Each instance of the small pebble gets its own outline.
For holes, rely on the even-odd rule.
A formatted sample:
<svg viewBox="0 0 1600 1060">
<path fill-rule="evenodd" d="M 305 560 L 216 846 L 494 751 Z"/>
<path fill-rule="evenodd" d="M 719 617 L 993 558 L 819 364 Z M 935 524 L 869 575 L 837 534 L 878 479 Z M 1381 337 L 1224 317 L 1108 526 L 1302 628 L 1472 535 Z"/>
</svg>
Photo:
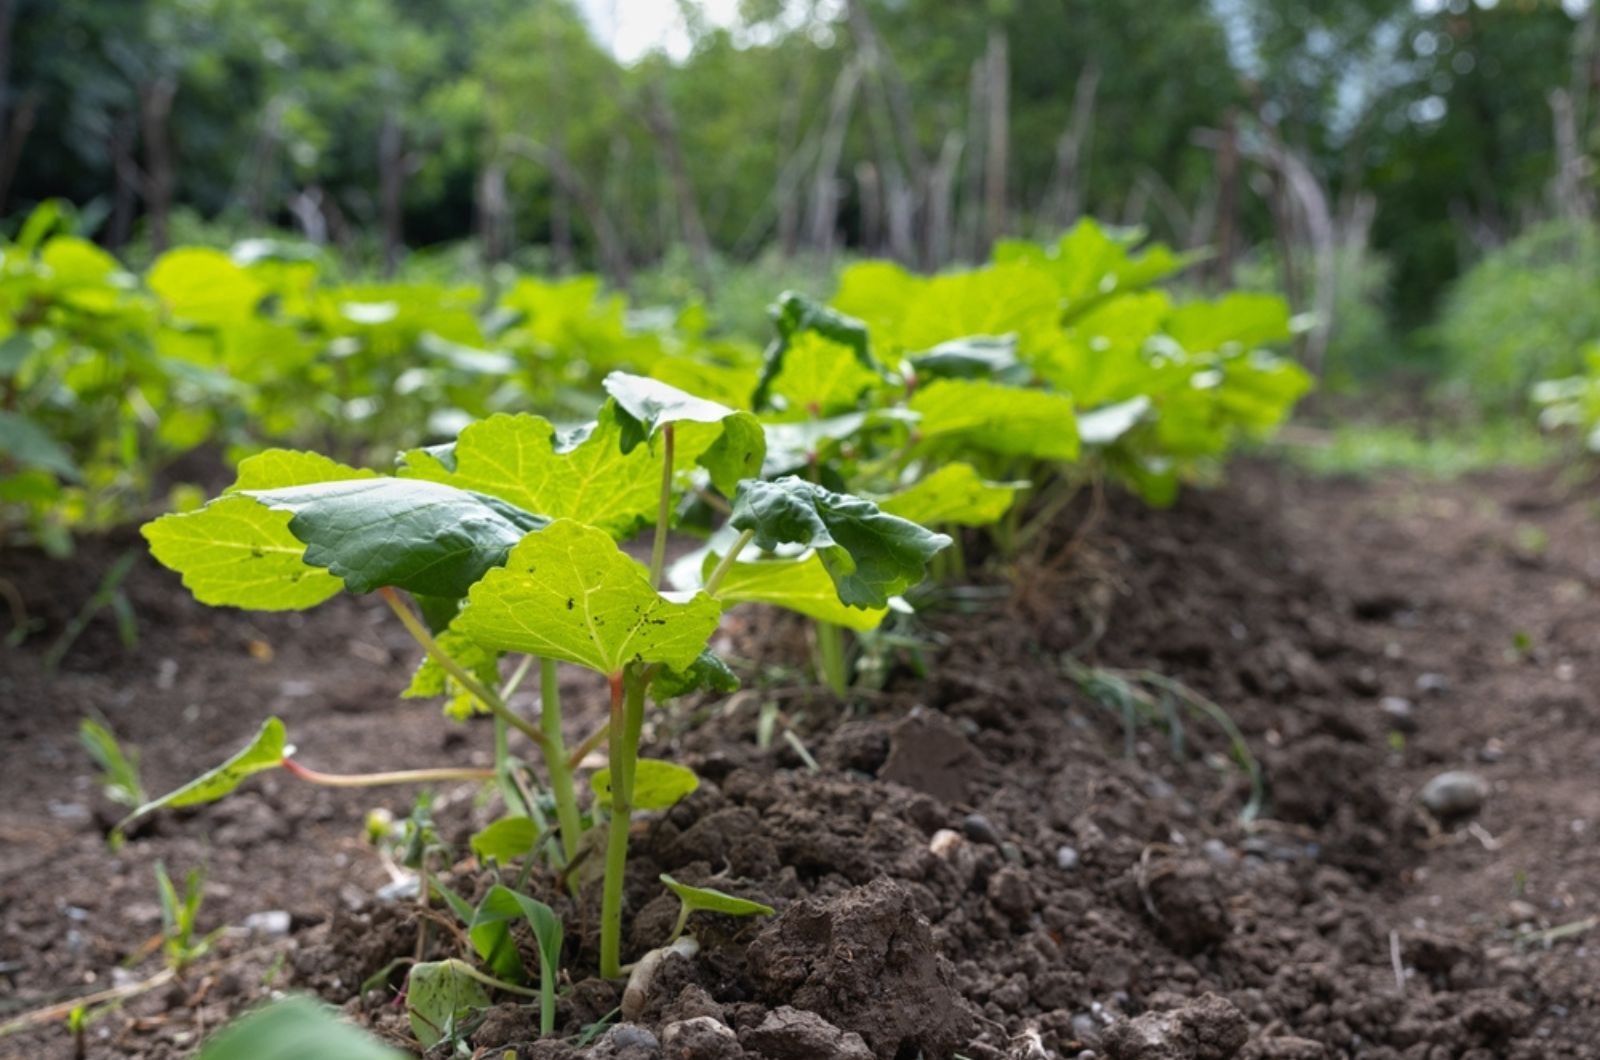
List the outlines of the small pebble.
<svg viewBox="0 0 1600 1060">
<path fill-rule="evenodd" d="M 1443 819 L 1471 816 L 1480 810 L 1489 792 L 1489 786 L 1483 778 L 1473 773 L 1462 771 L 1451 771 L 1434 776 L 1423 788 L 1420 794 L 1420 800 L 1425 808 L 1436 817 Z"/>
<path fill-rule="evenodd" d="M 1489 738 L 1478 752 L 1479 761 L 1489 764 L 1497 763 L 1503 760 L 1507 754 L 1504 743 L 1497 738 Z"/>
<path fill-rule="evenodd" d="M 1419 675 L 1416 679 L 1415 684 L 1418 691 L 1427 694 L 1441 694 L 1449 689 L 1449 681 L 1444 675 L 1432 672 L 1426 672 Z"/>
<path fill-rule="evenodd" d="M 1512 926 L 1536 922 L 1539 917 L 1539 912 L 1537 907 L 1531 903 L 1523 900 L 1513 900 L 1507 904 L 1506 909 L 1507 922 Z"/>
<path fill-rule="evenodd" d="M 291 923 L 291 914 L 284 910 L 267 910 L 250 914 L 243 920 L 243 926 L 246 930 L 265 936 L 274 937 L 288 934 Z"/>
<path fill-rule="evenodd" d="M 1001 845 L 1001 837 L 990 820 L 984 815 L 977 813 L 967 814 L 962 823 L 962 831 L 971 841 L 997 846 Z"/>
<path fill-rule="evenodd" d="M 1059 868 L 1068 871 L 1076 870 L 1079 866 L 1081 860 L 1079 852 L 1072 846 L 1063 845 L 1059 847 L 1056 853 L 1056 860 Z"/>
<path fill-rule="evenodd" d="M 1412 733 L 1417 731 L 1418 725 L 1413 703 L 1408 699 L 1396 696 L 1387 696 L 1380 699 L 1380 709 L 1389 725 L 1394 729 L 1404 733 Z"/>
</svg>

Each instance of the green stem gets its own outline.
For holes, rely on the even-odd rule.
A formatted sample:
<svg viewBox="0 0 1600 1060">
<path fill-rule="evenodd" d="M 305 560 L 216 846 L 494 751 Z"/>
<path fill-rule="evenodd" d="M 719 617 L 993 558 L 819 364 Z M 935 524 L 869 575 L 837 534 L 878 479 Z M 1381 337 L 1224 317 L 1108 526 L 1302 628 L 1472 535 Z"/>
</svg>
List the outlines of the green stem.
<svg viewBox="0 0 1600 1060">
<path fill-rule="evenodd" d="M 755 530 L 745 530 L 719 562 L 705 582 L 704 590 L 708 595 L 715 596 L 720 585 L 740 555 L 755 536 Z"/>
<path fill-rule="evenodd" d="M 671 514 L 672 482 L 675 440 L 674 425 L 670 423 L 663 427 L 663 465 L 657 519 L 654 531 L 650 567 L 651 585 L 657 589 L 661 586 L 665 563 L 666 547 Z"/>
<path fill-rule="evenodd" d="M 848 695 L 850 679 L 842 627 L 834 623 L 819 620 L 815 624 L 816 643 L 819 657 L 819 667 L 824 684 L 839 698 L 844 698 Z"/>
<path fill-rule="evenodd" d="M 540 726 L 545 738 L 542 749 L 558 817 L 565 863 L 570 865 L 577 856 L 582 835 L 582 825 L 573 783 L 572 771 L 568 764 L 562 729 L 561 703 L 556 661 L 547 657 L 539 659 L 541 686 L 541 705 Z"/>
<path fill-rule="evenodd" d="M 606 978 L 618 978 L 622 973 L 620 949 L 624 884 L 632 803 L 634 773 L 644 713 L 645 682 L 643 668 L 635 663 L 612 677 L 612 739 L 610 744 L 611 798 L 602 900 L 600 974 Z"/>
<path fill-rule="evenodd" d="M 410 634 L 433 660 L 492 713 L 539 745 L 544 743 L 544 735 L 540 730 L 513 712 L 497 694 L 487 688 L 444 651 L 419 619 L 401 600 L 393 588 L 385 586 L 379 590 L 380 594 Z"/>
<path fill-rule="evenodd" d="M 469 768 L 439 768 L 391 771 L 362 774 L 331 774 L 311 769 L 296 762 L 291 758 L 286 758 L 281 762 L 285 771 L 302 780 L 324 786 L 354 788 L 406 784 L 422 784 L 455 781 L 493 781 L 498 773 L 493 769 Z"/>
</svg>

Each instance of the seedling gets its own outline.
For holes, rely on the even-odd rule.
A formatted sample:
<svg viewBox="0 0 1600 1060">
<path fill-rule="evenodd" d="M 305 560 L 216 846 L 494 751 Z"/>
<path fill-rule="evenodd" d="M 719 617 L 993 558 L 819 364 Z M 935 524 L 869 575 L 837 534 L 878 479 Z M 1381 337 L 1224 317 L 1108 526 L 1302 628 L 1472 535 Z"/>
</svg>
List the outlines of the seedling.
<svg viewBox="0 0 1600 1060">
<path fill-rule="evenodd" d="M 668 874 L 662 874 L 659 880 L 680 899 L 680 909 L 669 944 L 676 941 L 683 933 L 689 918 L 693 913 L 703 911 L 738 917 L 772 915 L 775 911 L 771 906 L 730 895 L 716 889 L 695 887 L 680 883 Z"/>
<path fill-rule="evenodd" d="M 162 948 L 168 967 L 177 974 L 206 953 L 222 929 L 201 937 L 195 936 L 198 915 L 204 897 L 205 877 L 203 870 L 197 867 L 190 870 L 185 878 L 181 894 L 170 877 L 164 863 L 157 862 L 156 872 L 162 919 Z"/>
<path fill-rule="evenodd" d="M 606 747 L 609 765 L 593 778 L 596 814 L 606 821 L 599 969 L 610 978 L 621 974 L 622 897 L 632 812 L 664 808 L 694 789 L 694 775 L 678 766 L 638 758 L 647 698 L 659 703 L 695 690 L 730 691 L 738 680 L 706 647 L 728 605 L 756 599 L 840 617 L 877 610 L 925 577 L 927 563 L 950 540 L 856 498 L 792 476 L 761 481 L 766 439 L 755 417 L 646 378 L 614 373 L 604 381 L 610 397 L 595 424 L 566 436 L 535 416 L 496 416 L 466 428 L 452 445 L 405 453 L 397 478 L 359 471 L 313 454 L 272 451 L 245 460 L 233 488 L 198 511 L 163 518 L 144 528 L 157 558 L 177 570 L 202 602 L 265 609 L 311 607 L 341 590 L 379 593 L 426 654 L 412 692 L 448 695 L 454 711 L 486 710 L 497 720 L 495 770 L 427 769 L 342 777 L 313 770 L 292 757 L 281 722 L 270 718 L 254 742 L 228 762 L 134 813 L 215 800 L 257 771 L 281 767 L 303 780 L 336 786 L 498 779 L 512 813 L 546 834 L 537 800 L 522 790 L 506 738 L 514 730 L 536 745 L 556 811 L 561 863 L 568 868 L 580 857 L 587 827 L 572 774 L 590 750 Z M 728 498 L 730 546 L 706 563 L 702 586 L 664 593 L 666 537 L 682 499 L 711 489 Z M 569 751 L 563 739 L 556 666 L 561 661 L 604 675 L 612 692 L 609 722 Z M 502 682 L 498 668 L 505 652 L 538 659 L 543 702 L 537 725 L 510 710 L 506 691 L 532 663 Z M 500 860 L 526 850 L 526 824 L 509 824 L 480 839 L 480 854 Z M 648 567 L 623 552 L 617 540 L 645 526 L 654 526 Z M 774 561 L 745 556 L 749 547 L 785 555 Z"/>
<path fill-rule="evenodd" d="M 107 800 L 133 810 L 149 800 L 139 778 L 139 753 L 135 747 L 125 751 L 108 727 L 89 719 L 80 721 L 79 732 L 80 743 L 101 771 L 102 788 Z"/>
</svg>

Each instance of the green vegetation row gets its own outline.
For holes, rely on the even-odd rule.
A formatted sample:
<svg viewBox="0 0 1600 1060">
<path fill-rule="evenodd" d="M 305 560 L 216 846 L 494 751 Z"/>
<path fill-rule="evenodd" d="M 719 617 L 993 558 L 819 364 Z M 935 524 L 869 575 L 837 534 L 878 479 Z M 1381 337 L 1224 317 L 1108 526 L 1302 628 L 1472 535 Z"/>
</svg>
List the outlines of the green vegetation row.
<svg viewBox="0 0 1600 1060">
<path fill-rule="evenodd" d="M 175 466 L 188 453 L 224 450 L 235 459 L 277 444 L 313 448 L 359 464 L 455 435 L 467 424 L 501 413 L 546 412 L 552 437 L 582 419 L 581 410 L 608 371 L 629 369 L 736 408 L 758 411 L 788 469 L 840 457 L 874 490 L 888 490 L 908 466 L 863 457 L 899 439 L 961 437 L 985 472 L 1027 480 L 1030 460 L 1091 463 L 1125 479 L 1154 500 L 1168 499 L 1181 478 L 1205 473 L 1236 439 L 1269 431 L 1307 386 L 1299 368 L 1258 351 L 1291 337 L 1290 318 L 1281 300 L 1260 294 L 1181 302 L 1154 286 L 1187 263 L 1158 244 L 1135 254 L 1124 240 L 1085 221 L 1054 246 L 1003 243 L 985 268 L 924 279 L 882 262 L 846 269 L 830 311 L 795 293 L 779 300 L 771 346 L 716 335 L 702 306 L 667 313 L 634 311 L 591 276 L 554 281 L 511 275 L 493 291 L 474 285 L 348 283 L 322 261 L 286 246 L 250 241 L 227 253 L 193 247 L 169 251 L 138 277 L 86 240 L 55 231 L 61 215 L 45 206 L 0 254 L 0 534 L 66 552 L 73 532 L 100 530 L 165 507 L 198 503 Z M 986 417 L 989 425 L 974 444 L 969 421 Z"/>
<path fill-rule="evenodd" d="M 694 311 L 657 330 L 631 330 L 623 304 L 590 282 L 517 279 L 491 295 L 473 288 L 345 286 L 269 248 L 170 251 L 138 282 L 80 239 L 35 232 L 8 249 L 18 403 L 5 420 L 29 445 L 7 449 L 14 481 L 40 484 L 28 524 L 70 526 L 70 513 L 128 510 L 94 492 L 109 468 L 131 475 L 128 496 L 155 481 L 156 461 L 215 440 L 249 451 L 224 493 L 145 524 L 150 549 L 205 604 L 261 610 L 306 610 L 342 592 L 379 594 L 425 656 L 405 695 L 443 700 L 448 715 L 492 717 L 494 768 L 415 766 L 369 775 L 325 774 L 273 717 L 239 754 L 164 797 L 144 799 L 134 778 L 117 786 L 138 816 L 213 801 L 267 769 L 333 787 L 478 781 L 496 790 L 505 812 L 471 846 L 495 884 L 475 902 L 455 893 L 439 871 L 453 862 L 422 808 L 396 831 L 375 826 L 419 875 L 421 901 L 444 903 L 460 920 L 471 951 L 409 966 L 405 999 L 422 1046 L 457 1040 L 495 992 L 532 998 L 549 1035 L 563 962 L 610 977 L 641 976 L 668 946 L 692 953 L 691 914 L 757 915 L 771 910 L 745 898 L 661 879 L 683 904 L 675 934 L 628 966 L 622 948 L 629 825 L 636 813 L 668 809 L 700 783 L 683 765 L 639 755 L 648 713 L 684 695 L 726 695 L 740 678 L 711 648 L 729 610 L 752 602 L 789 610 L 812 623 L 817 682 L 847 697 L 881 628 L 916 612 L 929 571 L 960 580 L 972 554 L 1012 559 L 1037 543 L 1079 491 L 1108 476 L 1163 504 L 1184 480 L 1213 473 L 1234 443 L 1271 432 L 1309 385 L 1304 371 L 1268 349 L 1294 333 L 1281 299 L 1243 294 L 1184 302 L 1159 287 L 1190 260 L 1083 223 L 1052 245 L 1002 243 L 984 268 L 927 278 L 881 262 L 849 268 L 829 304 L 789 291 L 772 305 L 773 336 L 764 348 L 712 340 Z M 570 745 L 560 703 L 560 666 L 590 670 L 611 688 L 607 721 Z M 591 896 L 599 888 L 599 952 L 568 947 L 558 905 Z M 512 709 L 514 691 L 538 679 L 538 718 Z M 527 923 L 538 943 L 530 965 L 512 942 L 512 924 Z M 697 535 L 703 544 L 668 566 L 668 536 Z M 283 437 L 322 439 L 327 453 L 263 445 Z M 384 472 L 362 465 L 387 445 L 400 450 Z M 108 430 L 130 448 L 97 448 Z"/>
</svg>

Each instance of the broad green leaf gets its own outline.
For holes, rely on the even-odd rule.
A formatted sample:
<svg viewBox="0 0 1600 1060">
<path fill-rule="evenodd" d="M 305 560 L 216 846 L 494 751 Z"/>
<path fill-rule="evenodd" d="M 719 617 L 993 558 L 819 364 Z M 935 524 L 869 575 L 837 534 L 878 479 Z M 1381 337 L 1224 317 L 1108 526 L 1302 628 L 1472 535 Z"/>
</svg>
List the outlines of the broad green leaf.
<svg viewBox="0 0 1600 1060">
<path fill-rule="evenodd" d="M 659 459 L 642 447 L 625 454 L 620 445 L 621 427 L 609 407 L 588 434 L 574 446 L 563 448 L 554 427 L 541 416 L 499 414 L 468 426 L 451 445 L 409 451 L 403 456 L 399 475 L 442 483 L 498 497 L 522 509 L 556 519 L 574 519 L 606 530 L 618 538 L 628 535 L 656 511 L 661 475 Z"/>
<path fill-rule="evenodd" d="M 0 409 L 0 463 L 10 461 L 22 468 L 35 468 L 51 472 L 64 480 L 78 481 L 82 475 L 68 451 L 46 432 L 39 424 L 19 413 Z"/>
<path fill-rule="evenodd" d="M 460 720 L 488 709 L 429 655 L 425 655 L 408 686 L 401 694 L 402 698 L 448 697 L 444 710 L 449 717 Z M 435 637 L 439 647 L 448 655 L 487 687 L 498 685 L 498 654 L 488 650 L 458 630 L 448 628 Z"/>
<path fill-rule="evenodd" d="M 305 543 L 304 563 L 326 569 L 357 594 L 392 585 L 414 593 L 443 597 L 459 597 L 488 570 L 503 563 L 508 552 L 527 533 L 542 528 L 548 521 L 498 498 L 429 481 L 380 477 L 241 492 L 269 509 L 294 513 L 287 526 L 294 537 Z"/>
<path fill-rule="evenodd" d="M 847 349 L 862 368 L 876 376 L 884 374 L 871 349 L 867 326 L 861 321 L 797 292 L 786 290 L 768 310 L 778 334 L 765 353 L 762 371 L 750 404 L 758 411 L 768 404 L 774 384 L 784 369 L 786 360 L 799 335 L 809 332 Z"/>
<path fill-rule="evenodd" d="M 220 251 L 201 247 L 181 247 L 166 252 L 152 265 L 146 282 L 172 313 L 181 319 L 205 326 L 223 326 L 250 315 L 267 291 L 256 278 Z"/>
<path fill-rule="evenodd" d="M 1011 387 L 985 381 L 941 380 L 917 391 L 908 406 L 921 416 L 920 432 L 927 441 L 949 441 L 1003 455 L 1052 460 L 1073 460 L 1080 451 L 1073 401 L 1067 396 L 1038 390 Z"/>
<path fill-rule="evenodd" d="M 940 467 L 909 488 L 880 501 L 880 508 L 886 512 L 925 526 L 952 524 L 967 526 L 989 525 L 999 520 L 1011 506 L 1017 492 L 1025 484 L 989 482 L 983 479 L 972 465 L 964 463 L 949 463 Z"/>
<path fill-rule="evenodd" d="M 750 900 L 737 897 L 715 889 L 690 886 L 677 881 L 670 875 L 663 873 L 659 878 L 681 901 L 685 910 L 690 913 L 699 911 L 710 912 L 739 917 L 759 915 L 772 915 L 775 911 L 772 907 Z"/>
<path fill-rule="evenodd" d="M 1105 446 L 1115 442 L 1141 422 L 1151 407 L 1150 397 L 1140 395 L 1124 401 L 1078 415 L 1078 428 L 1081 441 L 1088 445 Z"/>
<path fill-rule="evenodd" d="M 767 444 L 767 459 L 764 464 L 761 477 L 772 478 L 820 463 L 826 465 L 847 445 L 866 447 L 882 433 L 892 432 L 906 436 L 916 423 L 916 417 L 900 408 L 882 408 L 866 412 L 855 412 L 827 418 L 764 424 Z"/>
<path fill-rule="evenodd" d="M 284 724 L 276 717 L 269 717 L 252 742 L 225 762 L 175 790 L 142 805 L 116 826 L 116 831 L 124 831 L 129 823 L 159 809 L 203 804 L 215 801 L 231 793 L 247 778 L 257 773 L 279 767 L 284 759 L 286 739 Z"/>
<path fill-rule="evenodd" d="M 412 1034 L 427 1049 L 448 1038 L 454 1038 L 463 1032 L 463 1024 L 473 1012 L 490 1008 L 491 1001 L 483 985 L 469 975 L 465 964 L 457 959 L 414 964 L 407 980 L 406 1002 Z"/>
<path fill-rule="evenodd" d="M 679 668 L 690 666 L 720 621 L 720 606 L 704 593 L 680 602 L 654 590 L 646 568 L 622 552 L 606 532 L 568 520 L 557 520 L 544 530 L 528 536 L 510 552 L 505 568 L 490 571 L 469 593 L 467 606 L 455 626 L 489 648 L 522 652 L 571 662 L 610 675 L 632 662 L 658 662 Z"/>
<path fill-rule="evenodd" d="M 1233 292 L 1215 301 L 1198 301 L 1185 304 L 1174 311 L 1166 322 L 1164 330 L 1189 353 L 1220 351 L 1232 347 L 1248 350 L 1271 343 L 1284 342 L 1293 336 L 1288 305 L 1281 296 L 1248 292 Z"/>
<path fill-rule="evenodd" d="M 774 381 L 773 392 L 785 401 L 788 408 L 804 410 L 814 416 L 828 415 L 857 405 L 863 392 L 881 383 L 880 375 L 864 366 L 851 349 L 813 332 L 803 332 L 793 337 L 781 371 Z"/>
<path fill-rule="evenodd" d="M 918 381 L 924 383 L 937 379 L 987 379 L 1016 384 L 1024 383 L 1029 371 L 1018 357 L 1016 335 L 990 336 L 975 335 L 951 340 L 940 344 L 925 352 L 911 355 L 909 359 Z"/>
<path fill-rule="evenodd" d="M 202 604 L 269 610 L 305 609 L 327 600 L 341 589 L 341 580 L 324 570 L 304 563 L 305 545 L 289 531 L 290 513 L 273 511 L 233 491 L 293 486 L 336 480 L 375 478 L 375 473 L 350 468 L 317 454 L 282 450 L 269 450 L 240 462 L 237 480 L 228 492 L 198 510 L 161 517 L 141 528 L 157 561 L 183 575 L 183 583 Z"/>
<path fill-rule="evenodd" d="M 691 770 L 677 764 L 655 759 L 639 758 L 635 764 L 631 805 L 634 810 L 663 810 L 669 808 L 698 788 L 699 780 Z M 611 770 L 603 767 L 591 776 L 591 785 L 598 805 L 609 806 L 611 799 Z"/>
<path fill-rule="evenodd" d="M 470 840 L 471 849 L 480 860 L 494 859 L 504 864 L 531 852 L 540 834 L 537 824 L 526 816 L 508 816 L 498 820 L 473 835 Z"/>
<path fill-rule="evenodd" d="M 717 425 L 722 429 L 683 437 L 687 449 L 692 449 L 695 460 L 710 472 L 714 485 L 730 494 L 739 480 L 758 473 L 765 455 L 765 442 L 759 422 L 751 414 L 709 401 L 647 377 L 614 371 L 603 380 L 603 387 L 616 403 L 614 412 L 621 427 L 620 445 L 625 455 L 669 424 Z"/>
<path fill-rule="evenodd" d="M 680 669 L 662 666 L 651 681 L 649 691 L 651 698 L 658 704 L 696 691 L 710 691 L 726 694 L 739 690 L 741 683 L 739 678 L 715 652 L 708 648 L 700 653 L 687 669 Z"/>
<path fill-rule="evenodd" d="M 859 632 L 876 628 L 889 613 L 882 607 L 865 608 L 850 606 L 843 602 L 833 580 L 817 554 L 813 552 L 799 558 L 778 558 L 735 562 L 725 575 L 716 596 L 724 605 L 731 606 L 743 603 L 761 603 L 786 609 L 820 621 L 830 622 Z M 709 573 L 719 559 L 715 554 L 707 555 L 704 572 Z"/>
<path fill-rule="evenodd" d="M 404 1060 L 404 1054 L 387 1048 L 377 1039 L 341 1018 L 336 1010 L 306 997 L 290 997 L 266 1005 L 225 1028 L 200 1051 L 199 1060 Z"/>
<path fill-rule="evenodd" d="M 754 544 L 771 552 L 786 543 L 815 549 L 844 603 L 857 607 L 884 607 L 889 599 L 923 580 L 928 559 L 952 542 L 950 538 L 884 512 L 868 500 L 833 492 L 791 475 L 772 482 L 748 480 L 740 484 L 729 523 L 741 531 L 754 531 Z"/>
</svg>

